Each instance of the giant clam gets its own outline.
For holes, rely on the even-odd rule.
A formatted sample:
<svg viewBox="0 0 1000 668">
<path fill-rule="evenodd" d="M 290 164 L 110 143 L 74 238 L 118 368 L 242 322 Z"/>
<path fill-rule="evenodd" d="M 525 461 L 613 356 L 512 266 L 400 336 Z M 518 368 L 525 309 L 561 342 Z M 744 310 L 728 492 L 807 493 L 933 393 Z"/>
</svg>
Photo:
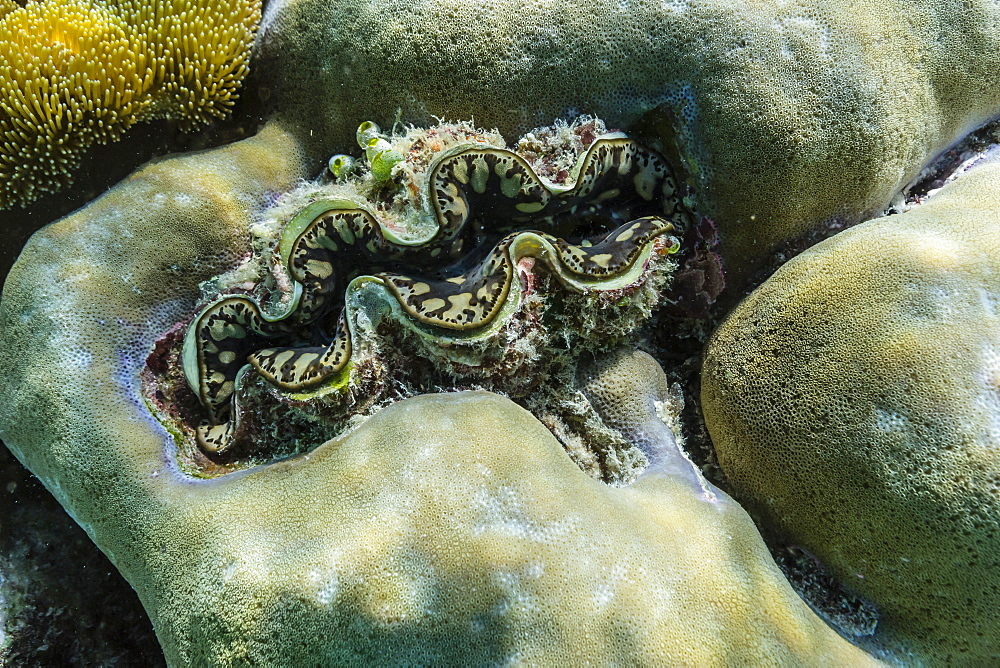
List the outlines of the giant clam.
<svg viewBox="0 0 1000 668">
<path fill-rule="evenodd" d="M 481 141 L 459 141 L 433 152 L 430 159 L 410 158 L 409 170 L 398 173 L 388 190 L 404 194 L 404 205 L 393 210 L 382 201 L 369 201 L 343 188 L 311 197 L 283 226 L 269 256 L 283 290 L 234 294 L 226 289 L 200 309 L 186 329 L 181 356 L 184 376 L 203 408 L 204 420 L 194 431 L 201 450 L 215 457 L 226 453 L 239 438 L 241 389 L 254 375 L 293 397 L 322 388 L 349 386 L 357 323 L 350 295 L 374 289 L 385 306 L 410 329 L 432 335 L 445 346 L 489 333 L 517 312 L 531 267 L 542 264 L 567 294 L 618 291 L 640 281 L 651 257 L 676 252 L 680 243 L 669 233 L 687 228 L 692 218 L 675 173 L 662 156 L 621 133 L 594 136 L 558 182 L 541 177 L 522 154 Z M 362 146 L 388 145 L 384 137 L 371 138 L 379 130 L 366 122 L 358 136 Z M 368 184 L 368 194 L 385 198 L 385 187 Z"/>
</svg>

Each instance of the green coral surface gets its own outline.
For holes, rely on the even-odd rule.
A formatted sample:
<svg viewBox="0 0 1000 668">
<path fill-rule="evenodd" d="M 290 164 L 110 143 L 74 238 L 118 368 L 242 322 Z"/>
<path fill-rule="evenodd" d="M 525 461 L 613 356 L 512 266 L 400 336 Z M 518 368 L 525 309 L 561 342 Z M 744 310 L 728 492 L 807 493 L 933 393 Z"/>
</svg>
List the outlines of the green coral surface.
<svg viewBox="0 0 1000 668">
<path fill-rule="evenodd" d="M 918 662 L 988 665 L 1000 658 L 1000 627 L 996 622 L 1000 601 L 1000 469 L 1000 239 L 1000 161 L 992 157 L 956 179 L 924 203 L 900 215 L 880 218 L 836 235 L 790 261 L 738 307 L 715 334 L 706 351 L 703 381 L 703 409 L 720 461 L 738 496 L 783 541 L 802 546 L 820 559 L 848 587 L 876 605 L 882 614 L 872 642 Z"/>
<path fill-rule="evenodd" d="M 371 4 L 323 0 L 288 0 L 270 3 L 263 20 L 257 55 L 268 105 L 295 125 L 316 165 L 353 145 L 357 118 L 370 118 L 388 128 L 397 113 L 405 120 L 429 125 L 433 116 L 470 119 L 512 137 L 567 114 L 591 113 L 628 132 L 642 129 L 660 138 L 673 134 L 692 174 L 702 212 L 719 224 L 730 283 L 737 284 L 780 244 L 822 225 L 858 223 L 880 212 L 931 158 L 1000 111 L 1000 6 L 990 0 L 915 2 L 900 0 L 805 0 L 734 3 L 729 0 L 654 2 L 467 2 L 463 0 L 396 0 Z"/>
</svg>

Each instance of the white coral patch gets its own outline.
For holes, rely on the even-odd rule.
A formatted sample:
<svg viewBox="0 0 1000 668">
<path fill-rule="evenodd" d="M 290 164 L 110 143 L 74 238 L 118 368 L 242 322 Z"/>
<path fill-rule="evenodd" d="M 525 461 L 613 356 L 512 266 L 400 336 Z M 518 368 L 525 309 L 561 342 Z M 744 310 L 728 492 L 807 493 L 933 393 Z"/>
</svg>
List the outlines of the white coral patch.
<svg viewBox="0 0 1000 668">
<path fill-rule="evenodd" d="M 309 570 L 307 577 L 308 581 L 308 590 L 314 592 L 315 599 L 320 605 L 329 606 L 335 602 L 341 590 L 341 574 L 338 567 L 342 556 L 342 551 L 334 550 L 328 556 L 329 562 L 323 567 L 315 567 Z"/>
<path fill-rule="evenodd" d="M 497 617 L 511 615 L 520 616 L 531 615 L 540 611 L 538 596 L 536 589 L 539 581 L 545 573 L 543 563 L 533 560 L 517 571 L 499 570 L 492 574 L 492 580 L 502 592 L 502 598 L 491 610 L 491 614 Z"/>
<path fill-rule="evenodd" d="M 1000 345 L 996 342 L 987 342 L 983 347 L 981 353 L 981 370 L 979 376 L 982 387 L 977 402 L 983 412 L 986 431 L 984 441 L 992 446 L 1000 445 Z"/>
<path fill-rule="evenodd" d="M 909 252 L 919 261 L 920 265 L 928 269 L 933 268 L 948 270 L 959 268 L 966 261 L 967 255 L 967 249 L 965 245 L 958 242 L 942 233 L 927 232 L 919 236 L 913 236 L 907 240 Z"/>
<path fill-rule="evenodd" d="M 953 286 L 939 284 L 933 285 L 911 282 L 905 285 L 900 305 L 902 309 L 901 316 L 908 319 L 917 319 L 927 321 L 948 322 L 966 310 L 969 306 L 967 292 L 963 289 L 957 289 Z"/>
<path fill-rule="evenodd" d="M 490 489 L 480 490 L 475 497 L 475 503 L 482 513 L 473 527 L 473 535 L 496 534 L 546 544 L 554 544 L 579 528 L 581 523 L 577 517 L 566 517 L 548 522 L 538 521 L 532 518 L 517 490 L 510 486 L 502 486 L 494 490 Z"/>
<path fill-rule="evenodd" d="M 1000 303 L 1000 296 L 995 292 L 980 287 L 977 292 L 981 306 L 988 316 L 995 317 L 1000 313 L 1000 309 L 997 308 Z"/>
<path fill-rule="evenodd" d="M 615 598 L 621 584 L 631 582 L 626 565 L 620 562 L 615 562 L 611 568 L 606 570 L 603 578 L 598 578 L 591 596 L 591 600 L 597 609 L 602 610 L 608 606 Z"/>
<path fill-rule="evenodd" d="M 935 306 L 935 317 L 938 319 L 950 319 L 965 311 L 964 296 L 964 289 L 963 294 L 959 294 L 953 289 L 949 287 L 940 285 L 928 287 L 927 292 L 928 297 Z"/>
<path fill-rule="evenodd" d="M 832 47 L 832 32 L 830 26 L 809 16 L 785 16 L 775 21 L 771 26 L 782 40 L 781 54 L 788 59 L 796 59 L 796 53 L 806 49 L 810 52 L 828 59 L 833 58 Z"/>
<path fill-rule="evenodd" d="M 909 422 L 907 418 L 894 410 L 882 408 L 875 408 L 875 429 L 883 433 L 897 433 L 905 431 Z"/>
</svg>

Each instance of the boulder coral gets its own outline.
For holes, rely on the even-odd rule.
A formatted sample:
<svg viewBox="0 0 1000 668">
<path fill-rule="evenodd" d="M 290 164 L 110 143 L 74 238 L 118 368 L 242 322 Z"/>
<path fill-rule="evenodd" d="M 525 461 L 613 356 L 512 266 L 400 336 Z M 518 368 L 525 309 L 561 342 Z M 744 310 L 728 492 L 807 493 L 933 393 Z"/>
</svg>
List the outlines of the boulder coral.
<svg viewBox="0 0 1000 668">
<path fill-rule="evenodd" d="M 1000 111 L 1000 6 L 991 0 L 892 1 L 806 0 L 734 3 L 727 0 L 656 2 L 470 2 L 446 0 L 363 3 L 320 0 L 283 0 L 270 3 L 263 19 L 258 51 L 262 94 L 276 114 L 295 124 L 316 165 L 351 146 L 357 118 L 370 118 L 388 128 L 397 113 L 405 121 L 430 125 L 433 116 L 470 119 L 512 137 L 566 115 L 590 113 L 627 132 L 644 131 L 665 141 L 673 134 L 691 172 L 701 212 L 718 224 L 730 285 L 736 286 L 780 244 L 816 228 L 861 222 L 880 212 L 931 158 Z"/>
<path fill-rule="evenodd" d="M 157 337 L 196 305 L 200 283 L 244 255 L 251 215 L 301 175 L 299 146 L 279 127 L 270 125 L 257 137 L 217 150 L 151 164 L 84 209 L 34 235 L 8 279 L 0 309 L 0 332 L 7 343 L 0 352 L 0 435 L 108 554 L 141 595 L 171 665 L 316 665 L 334 662 L 485 663 L 617 662 L 865 665 L 873 660 L 838 636 L 805 606 L 776 569 L 750 519 L 730 498 L 706 484 L 692 465 L 683 476 L 655 468 L 626 488 L 613 488 L 582 473 L 547 429 L 512 401 L 487 392 L 431 394 L 395 403 L 354 430 L 298 457 L 209 479 L 187 475 L 178 466 L 176 443 L 142 398 L 139 374 Z M 648 363 L 599 370 L 591 388 L 646 387 L 651 397 L 609 413 L 622 433 L 643 432 L 647 441 L 665 436 L 650 426 L 650 407 L 661 384 Z M 604 390 L 602 411 L 621 402 Z M 656 448 L 676 447 L 670 437 Z"/>
<path fill-rule="evenodd" d="M 191 0 L 30 0 L 22 6 L 11 2 L 0 4 L 0 210 L 26 204 L 71 182 L 83 154 L 92 145 L 117 141 L 133 124 L 160 118 L 176 120 L 182 129 L 191 129 L 228 114 L 248 69 L 251 47 L 260 15 L 260 0 L 226 0 L 222 2 Z"/>
<path fill-rule="evenodd" d="M 703 412 L 720 460 L 737 496 L 779 542 L 799 546 L 818 558 L 846 587 L 878 606 L 880 618 L 875 635 L 865 641 L 913 664 L 991 665 L 1000 657 L 1000 465 L 1000 313 L 1000 159 L 988 157 L 921 204 L 899 215 L 877 219 L 836 235 L 790 261 L 744 301 L 718 329 L 707 348 L 703 373 Z"/>
</svg>

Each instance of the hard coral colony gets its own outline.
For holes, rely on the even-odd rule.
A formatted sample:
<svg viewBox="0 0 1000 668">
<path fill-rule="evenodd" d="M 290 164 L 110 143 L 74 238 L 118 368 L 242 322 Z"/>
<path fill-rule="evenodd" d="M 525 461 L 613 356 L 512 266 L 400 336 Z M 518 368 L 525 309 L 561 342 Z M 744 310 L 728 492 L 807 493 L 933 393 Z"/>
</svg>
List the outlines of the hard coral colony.
<svg viewBox="0 0 1000 668">
<path fill-rule="evenodd" d="M 255 92 L 268 118 L 255 135 L 226 146 L 151 163 L 89 205 L 34 235 L 6 284 L 0 306 L 0 435 L 108 554 L 140 595 L 169 665 L 485 664 L 828 665 L 994 663 L 1000 658 L 998 398 L 1000 161 L 996 126 L 977 130 L 937 164 L 934 157 L 1000 113 L 1000 7 L 994 2 L 886 2 L 863 9 L 839 0 L 781 2 L 547 3 L 271 1 L 255 46 Z M 88 144 L 116 139 L 135 121 L 170 116 L 188 127 L 224 113 L 243 77 L 260 7 L 250 2 L 141 5 L 127 0 L 0 0 L 0 84 L 13 91 L 0 105 L 0 208 L 23 204 L 63 184 Z M 809 565 L 787 579 L 767 548 Z"/>
<path fill-rule="evenodd" d="M 155 119 L 170 119 L 187 131 L 228 114 L 248 69 L 250 49 L 260 15 L 260 0 L 30 0 L 22 6 L 9 1 L 0 7 L 0 210 L 26 204 L 71 182 L 85 150 L 92 145 L 117 141 L 132 125 Z"/>
</svg>

